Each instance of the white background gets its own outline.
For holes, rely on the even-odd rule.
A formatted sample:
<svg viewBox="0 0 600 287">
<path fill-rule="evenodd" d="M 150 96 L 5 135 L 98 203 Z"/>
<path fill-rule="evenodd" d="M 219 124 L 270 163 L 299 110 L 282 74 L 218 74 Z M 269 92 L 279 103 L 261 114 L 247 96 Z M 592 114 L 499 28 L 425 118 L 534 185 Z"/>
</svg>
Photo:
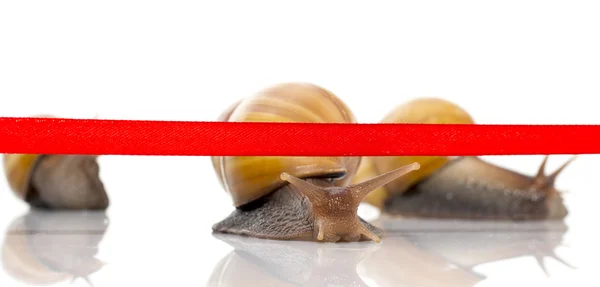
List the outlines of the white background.
<svg viewBox="0 0 600 287">
<path fill-rule="evenodd" d="M 593 1 L 209 1 L 122 1 L 1 1 L 0 9 L 0 116 L 26 116 L 47 113 L 65 117 L 118 119 L 213 120 L 233 102 L 273 84 L 292 81 L 311 82 L 330 90 L 348 104 L 360 122 L 378 122 L 392 107 L 415 97 L 430 96 L 451 100 L 464 108 L 480 123 L 533 124 L 600 124 L 597 99 L 600 94 L 600 3 Z M 231 203 L 217 181 L 208 158 L 178 157 L 127 157 L 108 156 L 100 158 L 102 175 L 113 203 L 108 211 L 111 221 L 105 245 L 118 241 L 122 249 L 106 249 L 100 256 L 123 258 L 112 265 L 125 266 L 109 276 L 125 275 L 125 268 L 138 275 L 126 277 L 132 281 L 113 281 L 121 284 L 147 282 L 188 284 L 187 280 L 160 273 L 161 269 L 172 258 L 180 273 L 197 274 L 199 282 L 204 282 L 216 261 L 226 254 L 229 247 L 221 243 L 204 250 L 201 244 L 210 240 L 210 225 L 231 212 Z M 600 199 L 596 184 L 598 156 L 583 156 L 560 176 L 557 186 L 571 191 L 566 200 L 579 202 L 571 211 L 588 221 L 569 222 L 586 228 L 597 217 L 597 206 Z M 26 212 L 27 207 L 13 196 L 2 177 L 0 181 L 0 230 L 5 230 L 12 220 Z M 514 156 L 510 157 L 487 157 L 493 162 L 527 174 L 534 174 L 542 156 Z M 556 156 L 550 158 L 549 169 L 557 168 L 568 156 Z M 175 256 L 190 249 L 201 252 L 202 258 Z M 506 266 L 506 274 L 518 274 L 519 269 Z"/>
</svg>

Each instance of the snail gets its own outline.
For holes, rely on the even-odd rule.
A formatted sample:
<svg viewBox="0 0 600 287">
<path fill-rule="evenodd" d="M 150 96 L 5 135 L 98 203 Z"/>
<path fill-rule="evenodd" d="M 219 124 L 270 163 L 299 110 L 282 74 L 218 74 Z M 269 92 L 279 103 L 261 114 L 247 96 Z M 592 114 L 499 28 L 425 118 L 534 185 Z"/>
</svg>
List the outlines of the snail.
<svg viewBox="0 0 600 287">
<path fill-rule="evenodd" d="M 3 154 L 3 163 L 5 176 L 12 191 L 17 197 L 33 207 L 49 209 L 97 209 L 102 210 L 108 208 L 109 200 L 103 184 L 99 176 L 99 167 L 97 161 L 97 156 L 79 155 L 49 155 L 27 154 Z"/>
<path fill-rule="evenodd" d="M 378 189 L 365 198 L 365 202 L 379 208 L 386 215 L 410 217 L 468 219 L 507 220 L 527 220 L 562 219 L 569 213 L 564 205 L 560 192 L 553 187 L 556 178 L 575 157 L 572 158 L 550 175 L 546 175 L 545 168 L 548 157 L 545 157 L 536 175 L 530 176 L 506 169 L 474 156 L 455 157 L 429 156 L 416 157 L 404 156 L 364 158 L 354 180 L 358 181 L 366 177 L 376 176 L 409 162 L 417 161 L 423 167 L 418 171 L 396 180 Z M 383 122 L 396 123 L 474 124 L 474 120 L 467 112 L 454 103 L 439 98 L 418 98 L 398 106 L 384 117 Z"/>
<path fill-rule="evenodd" d="M 365 221 L 357 215 L 357 210 L 364 197 L 372 190 L 419 168 L 417 163 L 409 164 L 360 183 L 348 185 L 360 165 L 361 157 L 239 156 L 219 156 L 210 158 L 220 183 L 227 194 L 231 196 L 235 210 L 227 217 L 213 226 L 213 232 L 236 234 L 266 239 L 285 240 L 305 240 L 323 242 L 335 242 L 342 241 L 351 242 L 371 240 L 379 242 L 383 231 Z M 339 98 L 329 91 L 315 85 L 306 83 L 285 83 L 269 87 L 260 91 L 253 96 L 237 102 L 224 111 L 219 117 L 218 121 L 241 122 L 283 122 L 352 123 L 356 122 L 353 113 Z"/>
</svg>

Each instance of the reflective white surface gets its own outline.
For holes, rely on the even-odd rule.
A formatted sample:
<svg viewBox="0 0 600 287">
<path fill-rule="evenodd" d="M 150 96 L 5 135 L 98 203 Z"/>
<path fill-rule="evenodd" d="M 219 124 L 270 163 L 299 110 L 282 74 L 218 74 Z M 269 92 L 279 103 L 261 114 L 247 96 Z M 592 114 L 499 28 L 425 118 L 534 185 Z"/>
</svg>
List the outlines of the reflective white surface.
<svg viewBox="0 0 600 287">
<path fill-rule="evenodd" d="M 380 244 L 371 242 L 327 244 L 322 243 L 267 240 L 212 234 L 210 226 L 232 211 L 229 199 L 214 180 L 198 181 L 196 166 L 206 167 L 208 158 L 101 157 L 102 176 L 111 195 L 112 205 L 106 212 L 53 212 L 29 211 L 27 206 L 12 197 L 3 182 L 0 206 L 2 254 L 0 286 L 153 286 L 157 284 L 171 286 L 513 286 L 599 286 L 600 281 L 596 273 L 600 239 L 597 233 L 597 185 L 593 180 L 597 156 L 585 156 L 575 162 L 556 182 L 563 191 L 571 213 L 564 222 L 513 223 L 399 219 L 381 217 L 366 205 L 361 207 L 360 214 L 388 231 Z M 542 157 L 516 157 L 511 159 L 491 158 L 497 164 L 534 173 Z M 550 158 L 549 171 L 561 164 L 566 157 L 555 156 Z"/>
<path fill-rule="evenodd" d="M 419 220 L 377 220 L 377 224 L 386 228 L 388 234 L 380 244 L 368 242 L 343 244 L 329 244 L 265 240 L 229 235 L 213 234 L 211 239 L 197 244 L 184 239 L 188 234 L 186 230 L 156 231 L 170 233 L 170 240 L 161 242 L 153 240 L 153 233 L 131 234 L 143 239 L 139 242 L 127 241 L 128 234 L 109 233 L 111 221 L 104 212 L 58 212 L 30 211 L 14 220 L 4 235 L 2 249 L 3 282 L 10 283 L 2 286 L 86 286 L 123 286 L 127 283 L 137 284 L 168 283 L 189 286 L 484 286 L 499 286 L 503 284 L 555 284 L 560 286 L 576 279 L 591 285 L 595 249 L 587 249 L 590 245 L 567 243 L 568 228 L 561 222 L 527 223 L 468 223 L 457 221 Z M 218 250 L 219 258 L 205 258 L 206 250 Z M 152 216 L 140 216 L 140 220 L 151 220 Z"/>
</svg>

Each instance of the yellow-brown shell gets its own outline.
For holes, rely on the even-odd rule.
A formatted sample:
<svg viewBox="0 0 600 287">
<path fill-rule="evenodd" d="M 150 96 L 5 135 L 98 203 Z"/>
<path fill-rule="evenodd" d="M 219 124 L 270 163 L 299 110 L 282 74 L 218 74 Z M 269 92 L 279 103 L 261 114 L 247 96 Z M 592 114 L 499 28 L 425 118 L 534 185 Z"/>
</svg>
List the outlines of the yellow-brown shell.
<svg viewBox="0 0 600 287">
<path fill-rule="evenodd" d="M 3 166 L 6 178 L 11 189 L 18 198 L 25 200 L 27 196 L 31 191 L 30 178 L 36 164 L 40 157 L 40 155 L 32 154 L 5 154 L 3 157 Z"/>
<path fill-rule="evenodd" d="M 270 193 L 283 185 L 284 181 L 280 180 L 280 173 L 285 172 L 300 178 L 328 176 L 334 178 L 334 184 L 339 186 L 348 184 L 358 168 L 360 161 L 360 157 L 290 157 L 268 156 L 226 156 L 224 157 L 212 157 L 211 160 L 220 182 L 232 198 L 234 205 L 237 207 L 250 202 Z M 316 85 L 301 83 L 286 83 L 270 87 L 259 92 L 253 96 L 236 103 L 226 110 L 220 117 L 219 121 L 242 122 L 291 122 L 352 123 L 356 122 L 354 115 L 346 105 L 336 96 L 330 92 Z"/>
<path fill-rule="evenodd" d="M 405 165 L 417 162 L 421 165 L 420 169 L 391 182 L 387 185 L 372 192 L 365 198 L 365 202 L 373 205 L 379 207 L 383 206 L 383 201 L 388 197 L 390 193 L 396 193 L 405 191 L 414 184 L 428 176 L 448 162 L 451 158 L 444 156 L 393 156 L 387 157 L 383 156 L 381 157 L 374 157 L 364 158 L 353 183 L 362 181 Z M 474 124 L 474 120 L 467 112 L 457 105 L 446 100 L 435 98 L 419 98 L 400 105 L 387 114 L 381 122 L 384 123 L 418 123 L 441 124 Z"/>
</svg>

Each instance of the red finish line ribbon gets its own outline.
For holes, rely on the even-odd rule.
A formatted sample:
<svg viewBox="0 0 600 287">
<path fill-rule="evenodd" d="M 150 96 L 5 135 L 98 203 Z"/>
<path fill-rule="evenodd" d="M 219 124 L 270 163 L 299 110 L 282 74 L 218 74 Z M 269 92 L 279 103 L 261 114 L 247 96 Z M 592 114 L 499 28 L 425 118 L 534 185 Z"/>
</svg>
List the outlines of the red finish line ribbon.
<svg viewBox="0 0 600 287">
<path fill-rule="evenodd" d="M 353 124 L 285 123 L 212 122 L 160 121 L 105 120 L 63 119 L 49 118 L 0 118 L 0 153 L 71 154 L 117 155 L 208 156 L 224 155 L 233 156 L 256 156 L 260 155 L 281 156 L 362 156 L 439 155 L 461 156 L 478 155 L 530 155 L 563 154 L 591 154 L 600 152 L 600 125 L 465 125 L 435 124 Z"/>
</svg>

